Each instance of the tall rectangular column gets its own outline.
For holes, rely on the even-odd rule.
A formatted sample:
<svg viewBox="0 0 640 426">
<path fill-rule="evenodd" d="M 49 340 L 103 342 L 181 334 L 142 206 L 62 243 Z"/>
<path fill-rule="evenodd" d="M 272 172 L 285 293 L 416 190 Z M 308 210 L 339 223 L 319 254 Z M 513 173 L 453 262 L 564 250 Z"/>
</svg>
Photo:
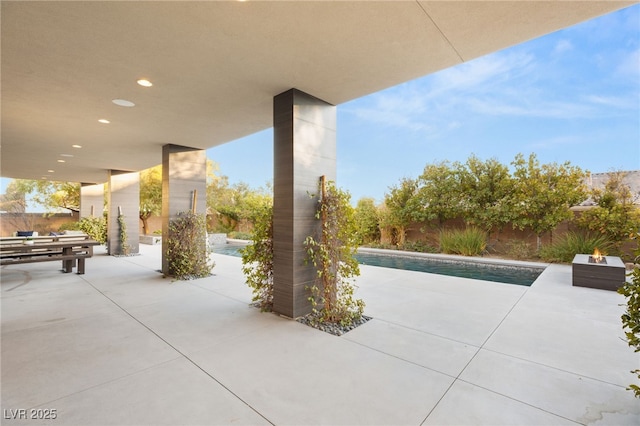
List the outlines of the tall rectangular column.
<svg viewBox="0 0 640 426">
<path fill-rule="evenodd" d="M 125 248 L 120 238 L 121 228 L 118 222 L 118 215 L 123 214 L 126 229 L 128 250 L 126 251 L 130 254 L 134 254 L 139 252 L 139 217 L 140 195 L 140 185 L 139 172 L 132 172 L 109 170 L 108 203 L 107 237 L 108 251 L 110 255 L 121 255 L 125 254 Z"/>
<path fill-rule="evenodd" d="M 318 194 L 319 180 L 323 174 L 329 180 L 335 180 L 336 172 L 336 107 L 294 88 L 274 97 L 274 223 L 273 234 L 274 256 L 274 311 L 293 319 L 311 312 L 311 306 L 308 300 L 310 294 L 307 287 L 313 284 L 317 274 L 313 266 L 304 264 L 306 254 L 303 244 L 306 237 L 317 233 L 319 224 L 315 216 L 317 205 L 317 197 L 311 198 L 308 194 Z"/>
<path fill-rule="evenodd" d="M 196 214 L 206 214 L 206 151 L 199 149 L 170 144 L 163 146 L 162 156 L 163 160 L 162 167 L 163 178 L 162 187 L 162 270 L 165 275 L 170 275 L 167 253 L 168 246 L 166 238 L 169 234 L 169 225 L 171 220 L 177 217 L 179 213 L 192 210 L 194 190 L 196 195 Z"/>
<path fill-rule="evenodd" d="M 98 184 L 82 183 L 80 190 L 80 218 L 89 217 L 102 217 L 104 208 L 104 184 Z"/>
</svg>

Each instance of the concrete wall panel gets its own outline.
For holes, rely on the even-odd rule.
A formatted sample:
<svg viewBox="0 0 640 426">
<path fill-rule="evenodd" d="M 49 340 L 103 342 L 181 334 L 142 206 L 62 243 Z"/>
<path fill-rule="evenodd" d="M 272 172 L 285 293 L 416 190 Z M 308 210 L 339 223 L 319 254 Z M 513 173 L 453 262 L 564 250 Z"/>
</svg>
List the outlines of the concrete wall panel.
<svg viewBox="0 0 640 426">
<path fill-rule="evenodd" d="M 167 237 L 168 233 L 170 220 L 176 218 L 180 213 L 192 210 L 194 190 L 196 194 L 196 214 L 206 214 L 206 151 L 199 149 L 169 144 L 163 147 L 163 158 L 162 169 L 163 173 L 162 194 L 162 234 Z M 166 238 L 163 238 L 162 257 L 162 269 L 163 273 L 170 275 L 166 253 L 167 249 Z"/>
<path fill-rule="evenodd" d="M 319 222 L 315 218 L 319 180 L 323 174 L 329 180 L 335 180 L 336 172 L 336 107 L 296 89 L 292 89 L 274 97 L 274 311 L 293 318 L 307 314 L 311 311 L 306 288 L 314 283 L 316 276 L 315 269 L 310 265 L 303 264 L 306 254 L 303 243 L 307 236 L 318 234 Z M 317 194 L 311 198 L 309 194 Z"/>
<path fill-rule="evenodd" d="M 111 170 L 109 173 L 109 182 L 108 203 L 109 207 L 107 225 L 107 236 L 108 250 L 110 255 L 118 255 L 125 254 L 120 239 L 120 227 L 118 223 L 118 216 L 121 211 L 125 219 L 127 238 L 127 243 L 129 247 L 129 253 L 134 254 L 139 252 L 139 216 L 140 194 L 140 185 L 139 172 L 130 172 Z"/>
<path fill-rule="evenodd" d="M 104 209 L 104 184 L 88 184 L 82 183 L 80 190 L 80 218 L 87 217 L 102 217 Z"/>
</svg>

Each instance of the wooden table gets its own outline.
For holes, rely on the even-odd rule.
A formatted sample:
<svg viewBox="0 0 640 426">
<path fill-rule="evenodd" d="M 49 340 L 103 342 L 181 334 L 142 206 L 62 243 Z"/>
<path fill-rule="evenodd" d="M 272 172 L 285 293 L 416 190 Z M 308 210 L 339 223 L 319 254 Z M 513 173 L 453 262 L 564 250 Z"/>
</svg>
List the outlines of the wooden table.
<svg viewBox="0 0 640 426">
<path fill-rule="evenodd" d="M 75 265 L 77 260 L 78 263 L 77 274 L 85 274 L 85 259 L 93 256 L 93 247 L 101 243 L 88 239 L 84 240 L 70 241 L 38 242 L 34 242 L 34 244 L 5 244 L 0 244 L 0 265 L 6 265 L 41 262 L 48 261 L 62 261 L 62 268 L 65 273 L 70 273 Z"/>
</svg>

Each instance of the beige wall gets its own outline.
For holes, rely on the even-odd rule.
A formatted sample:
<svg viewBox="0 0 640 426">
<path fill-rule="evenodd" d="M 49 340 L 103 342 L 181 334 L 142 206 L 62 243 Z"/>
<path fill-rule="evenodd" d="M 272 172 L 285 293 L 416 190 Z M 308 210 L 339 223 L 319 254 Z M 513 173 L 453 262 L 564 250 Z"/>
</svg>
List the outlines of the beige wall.
<svg viewBox="0 0 640 426">
<path fill-rule="evenodd" d="M 51 232 L 59 232 L 60 226 L 66 223 L 78 221 L 78 212 L 72 213 L 60 213 L 45 217 L 42 213 L 4 213 L 0 214 L 0 236 L 5 237 L 12 236 L 15 231 L 28 231 L 32 230 L 36 231 L 41 235 L 47 235 Z"/>
</svg>

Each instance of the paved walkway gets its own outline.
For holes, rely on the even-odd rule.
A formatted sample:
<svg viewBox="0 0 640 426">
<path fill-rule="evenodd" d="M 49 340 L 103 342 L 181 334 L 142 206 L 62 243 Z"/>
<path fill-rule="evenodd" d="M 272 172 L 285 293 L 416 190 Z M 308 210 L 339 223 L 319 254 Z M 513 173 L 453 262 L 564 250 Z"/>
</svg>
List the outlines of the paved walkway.
<svg viewBox="0 0 640 426">
<path fill-rule="evenodd" d="M 52 262 L 4 267 L 1 275 L 2 341 L 2 424 L 115 425 L 200 425 L 223 424 L 331 425 L 473 425 L 640 424 L 640 404 L 625 387 L 634 380 L 629 371 L 640 366 L 640 357 L 624 343 L 620 320 L 623 298 L 614 292 L 572 287 L 570 266 L 551 265 L 530 288 L 526 287 L 374 267 L 362 267 L 358 295 L 368 304 L 365 313 L 374 319 L 340 338 L 247 306 L 252 295 L 244 283 L 238 258 L 214 254 L 217 265 L 211 278 L 175 283 L 159 275 L 160 259 L 159 246 L 141 246 L 142 256 L 120 258 L 98 255 L 88 260 L 86 275 L 62 274 Z M 16 420 L 11 417 L 50 416 L 55 409 L 56 420 Z"/>
</svg>

